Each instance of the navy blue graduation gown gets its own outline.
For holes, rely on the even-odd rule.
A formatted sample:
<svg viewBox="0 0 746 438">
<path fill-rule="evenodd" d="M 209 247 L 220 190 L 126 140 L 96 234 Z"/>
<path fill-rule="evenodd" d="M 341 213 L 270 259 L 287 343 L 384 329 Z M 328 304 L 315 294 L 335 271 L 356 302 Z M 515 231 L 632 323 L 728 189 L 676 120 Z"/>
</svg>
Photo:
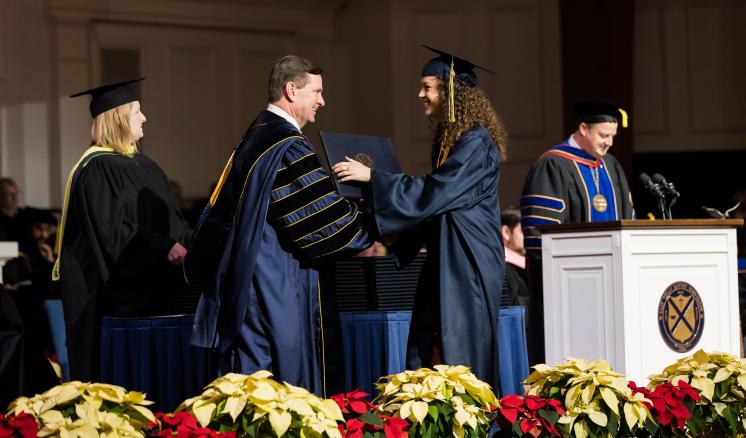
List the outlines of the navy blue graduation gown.
<svg viewBox="0 0 746 438">
<path fill-rule="evenodd" d="M 205 288 L 198 307 L 192 340 L 195 345 L 217 349 L 221 355 L 221 371 L 250 373 L 263 369 L 273 372 L 275 378 L 324 395 L 325 338 L 320 303 L 322 297 L 317 266 L 327 258 L 359 251 L 370 246 L 362 214 L 356 206 L 336 194 L 330 176 L 323 168 L 309 141 L 285 119 L 264 110 L 251 125 L 234 150 L 216 190 L 201 218 L 185 264 L 185 272 L 190 282 L 204 284 Z"/>
<path fill-rule="evenodd" d="M 419 249 L 424 242 L 427 249 L 427 256 L 418 285 L 407 347 L 407 367 L 413 369 L 431 365 L 434 344 L 440 346 L 442 363 L 469 366 L 477 377 L 489 383 L 495 391 L 499 391 L 498 340 L 498 312 L 504 272 L 504 249 L 501 235 L 500 212 L 497 189 L 501 163 L 497 147 L 486 130 L 479 125 L 464 133 L 455 145 L 444 164 L 421 178 L 373 170 L 371 177 L 372 205 L 376 224 L 381 235 L 405 233 L 398 244 L 399 257 Z"/>
<path fill-rule="evenodd" d="M 622 168 L 618 161 L 610 154 L 601 159 L 596 159 L 586 152 L 565 143 L 552 148 L 541 156 L 531 168 L 524 186 L 520 203 L 525 246 L 529 288 L 528 327 L 527 333 L 529 360 L 531 364 L 544 362 L 543 296 L 541 248 L 541 234 L 536 225 L 608 221 L 635 218 L 630 190 Z M 597 212 L 592 205 L 592 197 L 598 193 L 603 194 L 609 203 L 605 212 Z M 598 169 L 598 192 L 591 172 L 593 168 Z"/>
</svg>

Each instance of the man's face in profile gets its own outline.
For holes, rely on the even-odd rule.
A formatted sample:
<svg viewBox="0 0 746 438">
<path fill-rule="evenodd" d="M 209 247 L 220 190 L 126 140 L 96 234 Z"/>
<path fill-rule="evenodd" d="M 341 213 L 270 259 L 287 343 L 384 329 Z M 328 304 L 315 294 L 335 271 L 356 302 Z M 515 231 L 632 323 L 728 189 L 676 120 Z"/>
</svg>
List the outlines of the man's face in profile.
<svg viewBox="0 0 746 438">
<path fill-rule="evenodd" d="M 613 144 L 613 140 L 617 133 L 618 123 L 614 122 L 602 122 L 592 124 L 580 123 L 578 131 L 579 135 L 576 139 L 583 150 L 598 159 L 604 157 Z"/>
<path fill-rule="evenodd" d="M 294 105 L 297 111 L 295 113 L 298 123 L 301 128 L 308 123 L 315 123 L 315 117 L 317 109 L 324 106 L 325 102 L 322 95 L 323 91 L 323 83 L 321 75 L 315 75 L 307 74 L 309 81 L 301 88 L 297 88 L 296 95 L 296 99 Z"/>
</svg>

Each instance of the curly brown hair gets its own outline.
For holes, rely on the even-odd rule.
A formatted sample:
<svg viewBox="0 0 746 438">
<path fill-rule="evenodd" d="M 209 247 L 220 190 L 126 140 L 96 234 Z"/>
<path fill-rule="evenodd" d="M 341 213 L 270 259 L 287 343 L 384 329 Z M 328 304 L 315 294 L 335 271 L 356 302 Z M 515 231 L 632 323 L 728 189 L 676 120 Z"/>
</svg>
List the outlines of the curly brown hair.
<svg viewBox="0 0 746 438">
<path fill-rule="evenodd" d="M 485 128 L 497 146 L 502 161 L 507 158 L 507 150 L 508 136 L 503 124 L 491 103 L 484 93 L 479 87 L 466 85 L 458 81 L 454 81 L 454 94 L 455 122 L 444 120 L 439 120 L 435 131 L 433 149 L 433 155 L 439 159 L 434 160 L 437 167 L 444 162 L 451 149 L 460 138 L 462 134 L 477 124 Z M 440 110 L 440 114 L 448 114 L 449 91 L 446 82 L 438 78 L 437 82 L 442 104 Z"/>
</svg>

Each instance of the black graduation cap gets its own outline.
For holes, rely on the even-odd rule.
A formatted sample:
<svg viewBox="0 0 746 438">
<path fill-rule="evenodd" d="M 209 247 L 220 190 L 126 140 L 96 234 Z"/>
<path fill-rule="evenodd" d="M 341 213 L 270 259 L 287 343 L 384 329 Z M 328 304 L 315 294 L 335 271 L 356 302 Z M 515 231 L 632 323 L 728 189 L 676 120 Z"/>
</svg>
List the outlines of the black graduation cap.
<svg viewBox="0 0 746 438">
<path fill-rule="evenodd" d="M 40 209 L 31 207 L 27 207 L 19 213 L 22 222 L 29 226 L 34 224 L 41 223 L 52 225 L 54 226 L 57 225 L 57 221 L 53 214 L 48 210 Z"/>
<path fill-rule="evenodd" d="M 93 118 L 102 113 L 128 103 L 138 100 L 138 98 L 129 87 L 129 84 L 145 80 L 145 76 L 139 78 L 105 85 L 83 91 L 70 95 L 71 98 L 89 94 L 92 96 L 90 104 L 90 111 Z"/>
<path fill-rule="evenodd" d="M 624 110 L 604 101 L 581 101 L 574 104 L 574 110 L 578 122 L 590 123 L 613 122 L 620 123 L 625 129 L 628 125 L 628 115 Z"/>
<path fill-rule="evenodd" d="M 471 86 L 476 86 L 478 82 L 474 69 L 477 68 L 492 74 L 496 73 L 483 67 L 477 65 L 465 59 L 461 58 L 440 50 L 423 44 L 422 46 L 440 55 L 430 60 L 424 67 L 421 76 L 435 76 L 444 79 L 448 79 L 450 75 L 452 65 L 454 72 L 454 79 Z"/>
</svg>

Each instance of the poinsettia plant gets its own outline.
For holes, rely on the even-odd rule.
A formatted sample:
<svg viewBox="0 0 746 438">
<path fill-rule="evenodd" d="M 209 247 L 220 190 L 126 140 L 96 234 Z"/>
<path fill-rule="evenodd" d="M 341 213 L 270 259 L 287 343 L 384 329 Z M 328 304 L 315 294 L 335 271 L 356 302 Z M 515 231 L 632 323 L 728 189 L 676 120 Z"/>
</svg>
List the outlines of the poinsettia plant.
<svg viewBox="0 0 746 438">
<path fill-rule="evenodd" d="M 688 433 L 695 436 L 735 436 L 746 433 L 746 359 L 740 358 L 724 353 L 709 353 L 699 350 L 694 355 L 683 358 L 664 369 L 662 373 L 650 377 L 649 389 L 666 383 L 679 384 L 684 381 L 698 390 L 701 397 L 696 403 L 691 418 L 687 420 Z"/>
<path fill-rule="evenodd" d="M 614 372 L 606 361 L 598 360 L 591 362 L 581 359 L 568 358 L 563 365 L 552 367 L 542 364 L 533 367 L 535 371 L 523 382 L 529 385 L 527 394 L 561 400 L 567 412 L 558 419 L 558 430 L 565 436 L 573 436 L 578 438 L 633 436 L 640 427 L 644 425 L 647 419 L 652 419 L 643 394 L 633 392 L 628 386 L 628 382 L 621 374 Z"/>
<path fill-rule="evenodd" d="M 373 402 L 379 402 L 379 410 L 394 417 L 408 420 L 411 424 L 409 431 L 410 436 L 424 436 L 487 437 L 490 425 L 487 415 L 498 402 L 488 383 L 479 380 L 466 366 L 435 365 L 434 369 L 422 368 L 415 371 L 408 370 L 403 372 L 382 377 L 376 385 L 380 393 Z"/>
<path fill-rule="evenodd" d="M 267 371 L 259 371 L 251 375 L 229 373 L 211 382 L 201 394 L 185 401 L 177 408 L 177 412 L 188 412 L 194 416 L 200 426 L 221 432 L 234 432 L 243 437 L 318 437 L 341 438 L 337 423 L 345 421 L 340 408 L 333 400 L 321 399 L 305 389 L 285 383 L 280 383 L 271 379 L 272 374 Z"/>
<path fill-rule="evenodd" d="M 21 397 L 13 401 L 9 408 L 9 412 L 17 416 L 24 412 L 33 415 L 40 427 L 37 435 L 45 437 L 94 437 L 105 436 L 109 437 L 122 436 L 137 438 L 144 438 L 148 428 L 148 423 L 155 420 L 153 413 L 146 407 L 154 402 L 146 400 L 143 393 L 128 391 L 121 387 L 107 384 L 73 381 L 56 386 L 41 394 L 30 398 Z"/>
<path fill-rule="evenodd" d="M 331 397 L 339 406 L 345 418 L 345 425 L 339 424 L 340 432 L 347 438 L 403 438 L 407 437 L 409 424 L 406 420 L 385 415 L 378 410 L 377 406 L 367 400 L 368 394 L 357 389 L 351 392 L 335 395 Z"/>
<path fill-rule="evenodd" d="M 638 437 L 647 436 L 652 436 L 665 438 L 685 435 L 687 420 L 691 419 L 695 405 L 701 398 L 696 389 L 683 381 L 678 381 L 676 385 L 669 382 L 658 385 L 653 391 L 646 388 L 638 388 L 634 382 L 630 382 L 629 386 L 633 393 L 642 393 L 649 402 L 645 402 L 653 416 L 653 421 L 646 422 L 645 427 L 647 434 L 642 431 L 638 433 Z"/>
<path fill-rule="evenodd" d="M 38 425 L 34 416 L 26 413 L 21 413 L 18 415 L 12 415 L 6 416 L 0 413 L 0 438 L 10 437 L 33 438 L 37 437 Z"/>
<path fill-rule="evenodd" d="M 562 436 L 555 426 L 560 417 L 567 413 L 559 400 L 543 398 L 531 395 L 522 396 L 516 395 L 509 395 L 500 399 L 496 411 L 496 420 L 501 429 L 500 436 L 512 436 L 521 437 L 526 436 L 537 437 L 557 437 Z"/>
<path fill-rule="evenodd" d="M 211 429 L 200 426 L 194 416 L 187 412 L 179 412 L 174 414 L 157 412 L 155 416 L 158 421 L 149 423 L 151 430 L 149 437 L 176 438 L 236 438 L 236 432 L 218 432 Z"/>
</svg>

